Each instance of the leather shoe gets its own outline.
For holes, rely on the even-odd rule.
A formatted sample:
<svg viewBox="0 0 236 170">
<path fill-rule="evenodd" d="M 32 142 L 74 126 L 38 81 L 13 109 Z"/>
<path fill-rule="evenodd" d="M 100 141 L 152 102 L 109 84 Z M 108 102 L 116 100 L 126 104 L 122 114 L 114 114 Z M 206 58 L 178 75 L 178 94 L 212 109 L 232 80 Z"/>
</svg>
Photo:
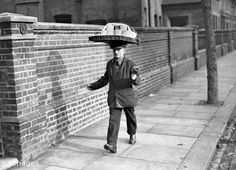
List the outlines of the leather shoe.
<svg viewBox="0 0 236 170">
<path fill-rule="evenodd" d="M 117 151 L 117 147 L 112 145 L 106 144 L 104 145 L 104 149 L 110 151 L 112 153 L 116 153 Z"/>
<path fill-rule="evenodd" d="M 129 144 L 135 144 L 136 142 L 136 135 L 130 135 Z"/>
</svg>

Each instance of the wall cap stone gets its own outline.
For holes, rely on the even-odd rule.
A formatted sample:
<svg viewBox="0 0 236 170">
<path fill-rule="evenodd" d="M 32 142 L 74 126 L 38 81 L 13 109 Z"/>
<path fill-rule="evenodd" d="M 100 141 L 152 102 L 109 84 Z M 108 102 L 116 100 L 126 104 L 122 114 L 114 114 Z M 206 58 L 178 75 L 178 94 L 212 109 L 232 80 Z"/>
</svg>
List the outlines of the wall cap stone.
<svg viewBox="0 0 236 170">
<path fill-rule="evenodd" d="M 81 24 L 73 24 L 57 23 L 42 22 L 38 22 L 34 25 L 34 29 L 43 30 L 84 30 L 91 31 L 89 30 L 94 31 L 101 31 L 104 26 L 95 25 Z"/>
<path fill-rule="evenodd" d="M 134 26 L 135 30 L 140 31 L 150 32 L 155 31 L 159 32 L 166 31 L 184 31 L 182 32 L 187 31 L 192 31 L 195 29 L 191 27 L 135 27 Z"/>
<path fill-rule="evenodd" d="M 18 35 L 4 36 L 0 36 L 0 41 L 11 40 L 33 40 L 37 38 L 34 34 L 28 34 L 26 35 Z"/>
<path fill-rule="evenodd" d="M 15 4 L 19 4 L 32 3 L 39 3 L 41 1 L 39 0 L 16 0 Z"/>
<path fill-rule="evenodd" d="M 27 16 L 19 14 L 11 13 L 1 13 L 0 16 L 0 22 L 24 22 L 33 23 L 37 22 L 37 18 L 35 17 Z"/>
</svg>

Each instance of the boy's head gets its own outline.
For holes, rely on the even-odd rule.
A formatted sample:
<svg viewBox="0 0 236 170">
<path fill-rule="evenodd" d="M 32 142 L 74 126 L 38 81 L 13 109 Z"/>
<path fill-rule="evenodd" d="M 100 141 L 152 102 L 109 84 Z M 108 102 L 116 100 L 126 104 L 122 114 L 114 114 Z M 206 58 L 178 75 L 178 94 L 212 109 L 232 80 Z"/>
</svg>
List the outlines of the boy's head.
<svg viewBox="0 0 236 170">
<path fill-rule="evenodd" d="M 117 46 L 111 49 L 113 49 L 113 54 L 115 59 L 123 58 L 126 52 L 126 47 L 124 46 Z"/>
<path fill-rule="evenodd" d="M 111 49 L 113 50 L 114 58 L 116 59 L 120 59 L 118 58 L 124 57 L 125 53 L 126 53 L 127 43 L 123 41 L 111 41 L 109 44 Z"/>
</svg>

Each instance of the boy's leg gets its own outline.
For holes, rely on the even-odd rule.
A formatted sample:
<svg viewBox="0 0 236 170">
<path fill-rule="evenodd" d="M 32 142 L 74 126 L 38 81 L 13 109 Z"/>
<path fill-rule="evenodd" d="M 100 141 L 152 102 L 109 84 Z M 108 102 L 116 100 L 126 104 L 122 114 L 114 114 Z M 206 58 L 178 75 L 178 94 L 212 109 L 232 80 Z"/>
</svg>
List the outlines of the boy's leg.
<svg viewBox="0 0 236 170">
<path fill-rule="evenodd" d="M 136 133 L 137 127 L 137 123 L 136 116 L 134 112 L 134 108 L 132 107 L 126 107 L 128 108 L 124 108 L 125 115 L 126 115 L 127 128 L 127 132 L 131 137 L 131 135 L 135 135 Z"/>
<path fill-rule="evenodd" d="M 108 130 L 107 135 L 107 144 L 111 145 L 116 147 L 117 143 L 118 134 L 120 125 L 121 114 L 122 110 L 121 108 L 110 108 L 110 114 Z"/>
</svg>

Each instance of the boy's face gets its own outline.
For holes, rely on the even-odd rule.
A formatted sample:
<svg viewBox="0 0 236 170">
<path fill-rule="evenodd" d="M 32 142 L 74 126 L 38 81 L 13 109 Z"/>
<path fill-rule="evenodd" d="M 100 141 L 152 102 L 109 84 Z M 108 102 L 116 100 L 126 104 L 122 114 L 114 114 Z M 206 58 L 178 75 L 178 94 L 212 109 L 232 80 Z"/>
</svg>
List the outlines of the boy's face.
<svg viewBox="0 0 236 170">
<path fill-rule="evenodd" d="M 124 55 L 126 51 L 127 50 L 123 47 L 114 47 L 113 50 L 114 58 L 117 59 L 124 57 Z"/>
</svg>

